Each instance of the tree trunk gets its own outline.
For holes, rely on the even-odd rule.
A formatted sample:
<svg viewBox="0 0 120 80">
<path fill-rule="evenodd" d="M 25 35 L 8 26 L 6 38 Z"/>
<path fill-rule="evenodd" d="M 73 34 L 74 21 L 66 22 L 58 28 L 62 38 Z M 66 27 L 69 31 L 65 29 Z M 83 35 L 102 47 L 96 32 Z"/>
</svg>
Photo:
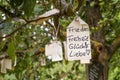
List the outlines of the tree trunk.
<svg viewBox="0 0 120 80">
<path fill-rule="evenodd" d="M 90 64 L 87 64 L 86 67 L 86 72 L 87 76 L 86 77 L 87 79 L 85 80 L 108 80 L 108 67 L 106 70 L 106 67 L 105 67 L 98 62 L 94 62 Z"/>
<path fill-rule="evenodd" d="M 91 42 L 92 46 L 91 44 L 92 50 L 92 57 L 91 64 L 87 64 L 86 67 L 87 80 L 108 80 L 108 62 L 109 56 L 107 48 L 105 45 L 105 41 L 103 31 L 104 27 L 100 28 L 99 27 L 99 24 L 98 23 L 101 18 L 102 20 L 101 11 L 100 13 L 100 8 L 98 0 L 94 0 L 95 3 L 92 6 L 90 5 L 93 0 L 86 0 L 86 15 L 87 23 L 88 23 L 90 27 L 92 27 L 97 28 L 95 27 L 99 28 L 99 29 L 99 30 L 94 32 L 91 36 L 91 40 L 92 38 Z"/>
</svg>

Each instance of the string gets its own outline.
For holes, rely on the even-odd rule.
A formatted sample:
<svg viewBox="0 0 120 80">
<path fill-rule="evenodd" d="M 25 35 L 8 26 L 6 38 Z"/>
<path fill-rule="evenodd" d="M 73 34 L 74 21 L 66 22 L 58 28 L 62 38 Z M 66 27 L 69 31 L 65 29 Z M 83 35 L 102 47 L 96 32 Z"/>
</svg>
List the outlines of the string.
<svg viewBox="0 0 120 80">
<path fill-rule="evenodd" d="M 56 31 L 56 41 L 58 37 L 58 34 L 60 26 L 59 23 Z"/>
<path fill-rule="evenodd" d="M 58 38 L 58 34 L 60 26 L 58 21 L 58 25 L 57 28 L 55 27 L 54 26 L 55 30 L 55 40 L 59 39 Z M 60 2 L 60 16 L 61 14 L 61 0 L 60 0 L 59 4 Z"/>
<path fill-rule="evenodd" d="M 58 34 L 60 26 L 58 22 L 58 25 L 56 31 L 56 41 L 58 38 Z M 62 8 L 61 4 L 62 6 L 61 0 L 60 1 L 60 15 L 61 13 L 61 6 Z"/>
</svg>

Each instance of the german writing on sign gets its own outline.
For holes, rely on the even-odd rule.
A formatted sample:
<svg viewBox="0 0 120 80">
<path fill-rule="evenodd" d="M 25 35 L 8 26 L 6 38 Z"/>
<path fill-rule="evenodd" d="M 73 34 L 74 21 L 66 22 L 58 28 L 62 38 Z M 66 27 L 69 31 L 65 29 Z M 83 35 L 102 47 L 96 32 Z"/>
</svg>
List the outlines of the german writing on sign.
<svg viewBox="0 0 120 80">
<path fill-rule="evenodd" d="M 89 26 L 82 20 L 78 17 L 75 17 L 75 18 L 70 24 L 67 28 L 67 56 L 68 60 L 82 60 L 82 63 L 84 63 L 84 59 L 86 63 L 86 61 L 88 62 L 90 62 L 86 60 L 90 60 L 91 58 L 91 52 L 90 41 Z"/>
</svg>

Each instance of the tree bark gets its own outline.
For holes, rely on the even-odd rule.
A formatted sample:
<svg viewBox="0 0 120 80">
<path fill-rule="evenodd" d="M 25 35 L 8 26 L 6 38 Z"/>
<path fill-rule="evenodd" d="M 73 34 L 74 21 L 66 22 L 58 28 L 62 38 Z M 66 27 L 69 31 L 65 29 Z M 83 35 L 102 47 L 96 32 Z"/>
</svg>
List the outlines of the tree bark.
<svg viewBox="0 0 120 80">
<path fill-rule="evenodd" d="M 108 60 L 109 56 L 107 48 L 105 45 L 105 41 L 103 31 L 103 27 L 99 28 L 99 25 L 98 23 L 100 19 L 102 19 L 101 13 L 100 12 L 100 8 L 98 0 L 94 0 L 95 3 L 92 6 L 90 5 L 93 0 L 86 0 L 86 11 L 87 23 L 89 24 L 90 28 L 91 26 L 95 28 L 96 28 L 96 27 L 100 29 L 99 30 L 94 32 L 91 36 L 92 39 L 95 39 L 91 41 L 92 46 L 91 46 L 93 50 L 92 53 L 92 57 L 91 64 L 87 64 L 86 67 L 87 65 L 86 69 L 87 75 L 87 80 L 108 80 L 108 69 L 109 71 L 108 64 Z"/>
</svg>

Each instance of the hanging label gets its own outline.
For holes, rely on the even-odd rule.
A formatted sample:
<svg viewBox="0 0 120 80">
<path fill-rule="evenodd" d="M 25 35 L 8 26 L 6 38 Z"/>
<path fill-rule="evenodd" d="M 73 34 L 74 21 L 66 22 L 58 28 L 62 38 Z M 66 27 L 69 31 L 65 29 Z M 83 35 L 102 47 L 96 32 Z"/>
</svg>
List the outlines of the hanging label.
<svg viewBox="0 0 120 80">
<path fill-rule="evenodd" d="M 63 58 L 62 45 L 60 41 L 54 41 L 50 44 L 47 44 L 45 47 L 45 52 L 46 56 L 51 56 L 53 62 L 54 61 L 61 61 Z"/>
<path fill-rule="evenodd" d="M 68 60 L 82 60 L 82 63 L 88 63 L 91 58 L 91 52 L 90 39 L 89 28 L 88 24 L 87 24 L 82 20 L 78 17 L 75 17 L 74 19 L 67 28 L 67 56 Z"/>
<path fill-rule="evenodd" d="M 10 59 L 3 59 L 1 62 L 1 73 L 6 73 L 7 72 L 6 69 L 12 69 L 12 60 Z"/>
<path fill-rule="evenodd" d="M 1 60 L 1 73 L 6 73 L 5 61 L 5 59 Z"/>
<path fill-rule="evenodd" d="M 12 60 L 10 59 L 5 59 L 5 65 L 6 69 L 12 69 Z"/>
</svg>

